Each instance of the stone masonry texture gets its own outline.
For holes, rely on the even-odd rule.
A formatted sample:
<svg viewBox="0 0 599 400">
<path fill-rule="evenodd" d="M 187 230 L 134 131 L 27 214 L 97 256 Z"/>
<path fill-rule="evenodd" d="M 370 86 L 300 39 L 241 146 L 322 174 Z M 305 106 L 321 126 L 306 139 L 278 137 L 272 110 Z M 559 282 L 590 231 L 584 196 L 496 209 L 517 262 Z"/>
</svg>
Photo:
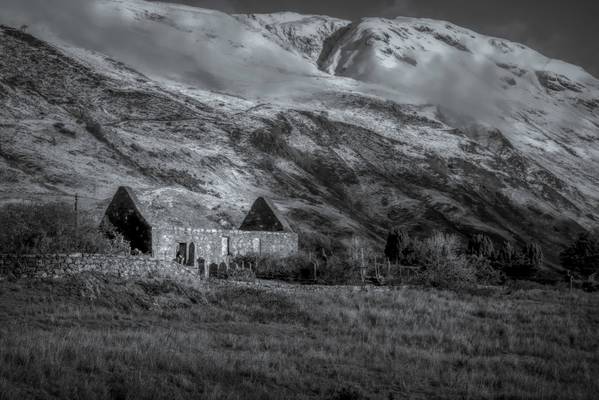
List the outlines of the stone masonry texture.
<svg viewBox="0 0 599 400">
<path fill-rule="evenodd" d="M 0 254 L 0 276 L 7 276 L 12 275 L 18 278 L 54 278 L 86 272 L 97 272 L 120 277 L 142 277 L 154 274 L 185 275 L 197 275 L 197 270 L 190 269 L 173 262 L 145 257 L 125 256 L 70 254 L 27 255 L 5 254 Z"/>
</svg>

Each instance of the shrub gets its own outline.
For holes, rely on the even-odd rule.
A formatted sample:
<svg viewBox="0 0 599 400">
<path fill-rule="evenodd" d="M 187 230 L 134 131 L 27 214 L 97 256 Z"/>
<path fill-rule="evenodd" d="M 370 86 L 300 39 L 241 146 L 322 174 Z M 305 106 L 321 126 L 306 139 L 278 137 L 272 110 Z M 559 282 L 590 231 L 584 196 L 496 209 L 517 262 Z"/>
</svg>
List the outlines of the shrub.
<svg viewBox="0 0 599 400">
<path fill-rule="evenodd" d="M 460 244 L 458 238 L 454 235 L 445 234 L 440 232 L 435 232 L 432 236 L 419 243 L 416 249 L 416 255 L 423 268 L 420 277 L 423 283 L 435 287 L 453 289 L 469 287 L 476 283 L 476 270 L 466 255 L 460 254 Z"/>
<path fill-rule="evenodd" d="M 254 255 L 238 256 L 232 260 L 232 265 L 242 266 L 248 269 L 251 267 L 256 277 L 262 279 L 276 279 L 288 281 L 304 281 L 313 279 L 313 265 L 306 255 L 302 254 L 283 258 L 278 258 L 270 256 L 258 256 Z"/>
<path fill-rule="evenodd" d="M 355 283 L 360 281 L 360 276 L 359 269 L 347 258 L 335 255 L 327 257 L 322 263 L 319 263 L 316 274 L 316 278 L 317 282 L 332 285 Z"/>
<path fill-rule="evenodd" d="M 471 255 L 467 257 L 467 260 L 475 272 L 476 281 L 480 284 L 489 285 L 495 285 L 503 283 L 505 280 L 505 275 L 502 271 L 497 269 L 494 265 L 493 261 L 489 258 L 480 256 Z"/>
<path fill-rule="evenodd" d="M 77 215 L 71 206 L 65 203 L 47 203 L 45 204 L 8 204 L 0 209 L 0 224 L 3 228 L 0 232 L 0 253 L 37 254 L 60 253 L 72 253 L 76 252 L 87 253 L 124 254 L 129 253 L 129 244 L 109 225 L 104 232 L 86 215 Z"/>
<path fill-rule="evenodd" d="M 562 266 L 567 269 L 585 278 L 586 278 L 599 271 L 599 233 L 597 232 L 591 233 L 587 232 L 582 234 L 561 253 L 560 258 Z"/>
<path fill-rule="evenodd" d="M 280 261 L 287 266 L 287 270 L 292 271 L 295 275 L 295 279 L 301 281 L 305 281 L 310 280 L 314 278 L 314 264 L 312 260 L 305 253 L 285 258 Z"/>
<path fill-rule="evenodd" d="M 346 249 L 343 243 L 329 235 L 322 234 L 317 232 L 311 232 L 309 233 L 300 234 L 300 247 L 304 249 L 307 252 L 311 252 L 316 255 L 322 255 L 323 253 L 327 254 L 340 253 L 344 252 Z"/>
</svg>

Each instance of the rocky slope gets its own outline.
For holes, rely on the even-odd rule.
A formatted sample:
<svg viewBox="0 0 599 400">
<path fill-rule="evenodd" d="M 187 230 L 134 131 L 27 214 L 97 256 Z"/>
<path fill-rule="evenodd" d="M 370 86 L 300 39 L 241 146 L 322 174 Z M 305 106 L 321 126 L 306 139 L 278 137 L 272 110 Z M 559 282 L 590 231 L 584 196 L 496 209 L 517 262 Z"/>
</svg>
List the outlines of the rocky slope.
<svg viewBox="0 0 599 400">
<path fill-rule="evenodd" d="M 441 21 L 399 18 L 395 20 L 367 19 L 352 23 L 327 17 L 290 14 L 234 16 L 195 8 L 129 0 L 96 1 L 112 19 L 112 29 L 128 36 L 108 47 L 50 26 L 53 35 L 30 26 L 31 35 L 7 26 L 0 30 L 0 96 L 0 183 L 2 201 L 52 199 L 77 192 L 85 196 L 87 208 L 98 214 L 118 184 L 132 185 L 153 212 L 171 216 L 173 223 L 227 226 L 238 225 L 254 197 L 264 195 L 273 198 L 296 227 L 310 237 L 316 232 L 346 239 L 355 234 L 380 241 L 388 227 L 399 225 L 418 233 L 440 228 L 466 234 L 476 231 L 488 232 L 498 238 L 542 241 L 550 260 L 577 231 L 595 226 L 599 213 L 599 82 L 578 67 L 547 58 L 519 44 L 486 37 Z"/>
</svg>

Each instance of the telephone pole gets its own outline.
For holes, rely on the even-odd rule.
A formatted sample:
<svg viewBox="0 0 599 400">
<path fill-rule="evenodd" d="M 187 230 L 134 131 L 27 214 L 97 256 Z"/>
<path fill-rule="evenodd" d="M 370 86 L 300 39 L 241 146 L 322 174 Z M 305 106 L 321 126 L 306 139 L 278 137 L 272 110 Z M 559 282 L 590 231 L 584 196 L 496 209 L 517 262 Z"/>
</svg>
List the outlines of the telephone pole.
<svg viewBox="0 0 599 400">
<path fill-rule="evenodd" d="M 78 212 L 78 193 L 76 193 L 75 196 L 74 210 L 75 212 L 75 237 L 78 242 L 79 236 L 79 231 Z"/>
</svg>

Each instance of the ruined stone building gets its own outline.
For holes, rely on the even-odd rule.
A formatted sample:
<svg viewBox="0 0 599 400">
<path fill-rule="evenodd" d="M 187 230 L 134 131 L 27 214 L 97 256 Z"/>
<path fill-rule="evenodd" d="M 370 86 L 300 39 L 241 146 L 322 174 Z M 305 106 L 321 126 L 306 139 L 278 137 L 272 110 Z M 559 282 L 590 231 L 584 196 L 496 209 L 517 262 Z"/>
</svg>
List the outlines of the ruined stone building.
<svg viewBox="0 0 599 400">
<path fill-rule="evenodd" d="M 270 255 L 283 257 L 296 254 L 298 250 L 298 236 L 271 202 L 261 197 L 256 200 L 238 230 L 212 229 L 200 226 L 182 226 L 165 223 L 159 218 L 153 218 L 144 208 L 130 187 L 119 187 L 106 210 L 102 223 L 111 223 L 131 244 L 131 248 L 158 259 L 176 260 L 185 265 L 202 268 L 209 265 L 223 263 L 238 255 Z"/>
</svg>

